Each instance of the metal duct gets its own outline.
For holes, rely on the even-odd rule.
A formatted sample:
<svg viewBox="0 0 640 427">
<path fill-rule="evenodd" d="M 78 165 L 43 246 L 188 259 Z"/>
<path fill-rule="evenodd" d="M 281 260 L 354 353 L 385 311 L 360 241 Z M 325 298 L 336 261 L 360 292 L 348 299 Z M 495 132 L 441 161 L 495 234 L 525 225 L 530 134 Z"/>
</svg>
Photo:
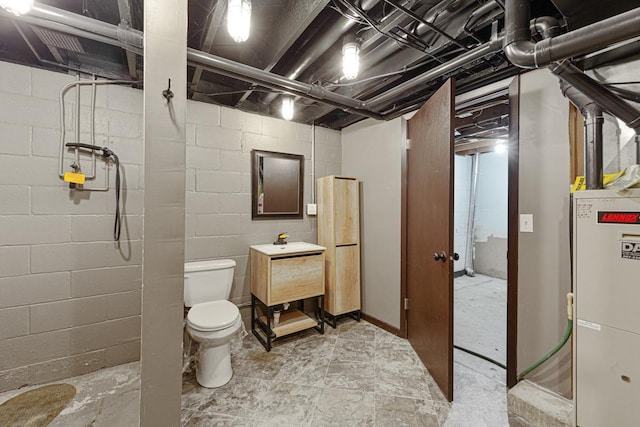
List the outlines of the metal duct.
<svg viewBox="0 0 640 427">
<path fill-rule="evenodd" d="M 534 68 L 545 67 L 553 62 L 560 61 L 575 56 L 589 53 L 611 45 L 640 35 L 640 7 L 629 11 L 564 34 L 545 39 L 537 43 L 532 41 L 529 33 L 530 5 L 530 0 L 505 0 L 505 31 L 504 52 L 511 63 L 522 68 Z"/>
<path fill-rule="evenodd" d="M 600 106 L 593 100 L 565 81 L 560 78 L 560 87 L 564 96 L 568 98 L 580 111 L 585 118 L 584 122 L 585 166 L 586 186 L 587 190 L 603 188 L 603 130 L 604 120 Z"/>
<path fill-rule="evenodd" d="M 598 103 L 601 108 L 624 122 L 638 134 L 640 133 L 640 110 L 629 104 L 599 83 L 588 76 L 569 61 L 564 61 L 551 68 L 552 73 L 568 83 L 592 100 Z"/>
</svg>

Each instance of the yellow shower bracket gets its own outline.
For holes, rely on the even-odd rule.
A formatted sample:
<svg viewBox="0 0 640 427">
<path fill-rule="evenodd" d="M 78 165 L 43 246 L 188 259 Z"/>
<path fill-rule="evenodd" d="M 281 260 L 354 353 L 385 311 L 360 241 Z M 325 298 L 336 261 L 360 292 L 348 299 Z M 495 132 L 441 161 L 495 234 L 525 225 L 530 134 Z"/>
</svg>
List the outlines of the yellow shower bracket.
<svg viewBox="0 0 640 427">
<path fill-rule="evenodd" d="M 85 175 L 81 173 L 65 172 L 63 177 L 64 181 L 75 184 L 84 184 L 85 182 L 86 177 Z"/>
</svg>

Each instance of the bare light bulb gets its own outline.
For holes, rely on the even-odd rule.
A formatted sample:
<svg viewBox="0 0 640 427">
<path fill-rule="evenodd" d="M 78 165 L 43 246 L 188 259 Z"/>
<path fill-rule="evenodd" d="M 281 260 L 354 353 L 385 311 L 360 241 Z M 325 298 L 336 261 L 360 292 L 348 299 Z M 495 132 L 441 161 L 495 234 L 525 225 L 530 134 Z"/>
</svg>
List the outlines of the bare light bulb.
<svg viewBox="0 0 640 427">
<path fill-rule="evenodd" d="M 0 7 L 1 7 L 16 16 L 23 15 L 31 11 L 34 1 L 32 0 L 0 0 Z"/>
<path fill-rule="evenodd" d="M 494 149 L 496 153 L 501 154 L 505 152 L 506 150 L 506 144 L 503 142 L 499 142 L 495 145 L 495 147 Z"/>
<path fill-rule="evenodd" d="M 353 36 L 346 36 L 342 51 L 342 57 L 343 73 L 344 77 L 348 80 L 352 80 L 356 78 L 358 74 L 359 70 L 359 45 Z"/>
<path fill-rule="evenodd" d="M 228 0 L 227 11 L 227 31 L 234 41 L 240 43 L 246 41 L 248 38 L 250 33 L 251 13 L 252 5 L 250 0 Z"/>
<path fill-rule="evenodd" d="M 281 111 L 282 117 L 286 120 L 292 120 L 292 119 L 294 115 L 294 99 L 290 97 L 283 97 L 282 100 L 282 104 Z"/>
</svg>

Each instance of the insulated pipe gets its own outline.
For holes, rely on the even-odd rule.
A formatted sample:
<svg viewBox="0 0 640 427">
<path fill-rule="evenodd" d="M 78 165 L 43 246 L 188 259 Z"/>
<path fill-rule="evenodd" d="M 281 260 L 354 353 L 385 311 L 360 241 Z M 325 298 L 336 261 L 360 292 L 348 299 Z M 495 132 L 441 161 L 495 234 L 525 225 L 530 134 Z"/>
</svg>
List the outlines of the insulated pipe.
<svg viewBox="0 0 640 427">
<path fill-rule="evenodd" d="M 636 134 L 640 134 L 640 110 L 629 104 L 620 98 L 608 89 L 585 74 L 584 72 L 568 61 L 564 61 L 556 65 L 551 68 L 552 73 L 576 88 L 580 92 L 596 102 L 604 110 L 623 121 L 627 126 L 635 130 Z"/>
<path fill-rule="evenodd" d="M 532 41 L 529 32 L 530 8 L 530 0 L 505 0 L 505 31 L 504 52 L 511 63 L 522 68 L 535 68 L 544 67 L 554 62 L 563 60 L 571 57 L 589 53 L 611 45 L 640 35 L 640 7 L 555 37 L 547 38 L 537 43 Z"/>
<path fill-rule="evenodd" d="M 584 117 L 585 166 L 586 184 L 586 189 L 603 189 L 603 131 L 604 119 L 602 115 L 602 110 L 595 101 L 583 94 L 564 80 L 560 80 L 560 87 L 563 95 L 571 101 L 581 112 Z"/>
</svg>

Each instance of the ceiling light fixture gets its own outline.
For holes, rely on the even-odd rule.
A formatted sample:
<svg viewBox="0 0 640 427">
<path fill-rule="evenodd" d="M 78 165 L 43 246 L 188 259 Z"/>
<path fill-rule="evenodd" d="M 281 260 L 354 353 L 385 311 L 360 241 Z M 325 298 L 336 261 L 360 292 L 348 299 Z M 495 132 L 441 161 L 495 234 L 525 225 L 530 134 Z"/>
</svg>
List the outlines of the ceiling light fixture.
<svg viewBox="0 0 640 427">
<path fill-rule="evenodd" d="M 359 45 L 354 34 L 349 34 L 344 37 L 342 50 L 343 72 L 344 77 L 348 80 L 352 80 L 357 77 L 359 69 Z"/>
<path fill-rule="evenodd" d="M 292 119 L 294 115 L 294 99 L 291 97 L 286 96 L 282 98 L 282 104 L 281 111 L 282 117 L 286 120 L 292 120 Z"/>
<path fill-rule="evenodd" d="M 250 0 L 228 0 L 227 9 L 227 31 L 234 41 L 240 43 L 246 41 L 250 35 L 251 13 L 252 5 Z"/>
<path fill-rule="evenodd" d="M 34 1 L 32 0 L 0 0 L 0 7 L 1 7 L 16 16 L 24 15 L 31 11 Z"/>
<path fill-rule="evenodd" d="M 496 144 L 494 149 L 496 153 L 501 154 L 505 152 L 507 148 L 505 143 L 501 141 Z"/>
</svg>

